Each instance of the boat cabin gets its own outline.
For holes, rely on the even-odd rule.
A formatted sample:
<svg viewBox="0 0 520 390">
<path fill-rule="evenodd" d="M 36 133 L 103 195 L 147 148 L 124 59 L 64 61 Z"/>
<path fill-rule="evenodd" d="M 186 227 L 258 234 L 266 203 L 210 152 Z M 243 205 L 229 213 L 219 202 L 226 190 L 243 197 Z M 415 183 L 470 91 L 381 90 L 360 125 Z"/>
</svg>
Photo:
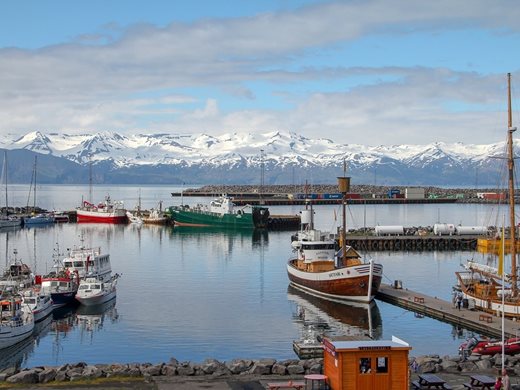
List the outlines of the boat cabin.
<svg viewBox="0 0 520 390">
<path fill-rule="evenodd" d="M 233 213 L 234 204 L 232 202 L 231 198 L 223 196 L 219 198 L 215 199 L 210 202 L 210 212 L 223 215 Z"/>
<path fill-rule="evenodd" d="M 324 358 L 323 362 L 325 375 L 328 379 L 328 383 L 331 389 L 336 390 L 400 390 L 409 388 L 409 374 L 408 355 L 411 348 L 407 343 L 393 336 L 391 340 L 359 340 L 335 341 L 327 338 L 323 339 Z"/>
<path fill-rule="evenodd" d="M 103 277 L 103 278 L 111 273 L 110 254 L 101 254 L 100 248 L 91 249 L 81 248 L 71 250 L 68 257 L 63 260 L 63 265 L 66 270 L 68 270 L 71 274 L 77 271 L 81 279 L 89 275 L 97 275 Z"/>
</svg>

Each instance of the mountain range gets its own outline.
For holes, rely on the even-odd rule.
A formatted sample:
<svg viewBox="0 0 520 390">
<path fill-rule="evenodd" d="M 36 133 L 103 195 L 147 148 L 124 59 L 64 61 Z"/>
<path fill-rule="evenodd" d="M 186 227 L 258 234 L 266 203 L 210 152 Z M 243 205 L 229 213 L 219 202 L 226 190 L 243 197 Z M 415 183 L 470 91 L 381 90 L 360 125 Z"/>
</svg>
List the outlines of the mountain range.
<svg viewBox="0 0 520 390">
<path fill-rule="evenodd" d="M 6 135 L 0 136 L 0 148 L 6 150 L 9 181 L 13 183 L 29 183 L 32 177 L 34 156 L 38 156 L 37 161 L 38 183 L 73 184 L 88 183 L 92 176 L 92 183 L 135 184 L 269 184 L 335 183 L 337 176 L 343 175 L 344 160 L 348 173 L 354 184 L 438 186 L 497 186 L 500 181 L 501 169 L 505 152 L 505 143 L 482 145 L 436 143 L 421 145 L 370 146 L 338 143 L 326 138 L 310 139 L 293 132 L 249 133 L 229 133 L 217 136 L 202 134 L 147 134 L 125 135 L 109 131 L 90 134 L 64 134 L 35 131 L 22 136 Z M 515 150 L 520 146 L 515 142 Z"/>
</svg>

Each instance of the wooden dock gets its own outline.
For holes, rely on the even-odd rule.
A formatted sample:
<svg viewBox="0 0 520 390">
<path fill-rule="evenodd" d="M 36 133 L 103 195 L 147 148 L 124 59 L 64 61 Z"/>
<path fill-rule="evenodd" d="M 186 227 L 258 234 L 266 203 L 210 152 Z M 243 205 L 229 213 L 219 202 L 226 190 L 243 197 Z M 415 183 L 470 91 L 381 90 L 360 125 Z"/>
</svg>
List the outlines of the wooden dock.
<svg viewBox="0 0 520 390">
<path fill-rule="evenodd" d="M 492 315 L 476 310 L 470 310 L 466 308 L 459 310 L 450 302 L 407 289 L 398 289 L 393 286 L 382 283 L 376 298 L 381 300 L 404 308 L 426 316 L 466 328 L 491 337 L 500 338 L 502 333 L 501 325 L 502 321 L 499 313 Z M 520 323 L 511 319 L 504 319 L 504 332 L 506 338 L 518 336 L 520 328 Z"/>
</svg>

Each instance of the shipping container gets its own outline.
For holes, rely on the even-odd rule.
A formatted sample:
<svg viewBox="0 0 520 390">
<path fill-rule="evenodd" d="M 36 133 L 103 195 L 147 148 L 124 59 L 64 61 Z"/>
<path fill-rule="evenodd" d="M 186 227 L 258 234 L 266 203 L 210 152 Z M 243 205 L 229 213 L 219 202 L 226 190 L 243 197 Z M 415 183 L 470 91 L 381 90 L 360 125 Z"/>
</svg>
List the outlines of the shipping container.
<svg viewBox="0 0 520 390">
<path fill-rule="evenodd" d="M 421 187 L 412 187 L 410 188 L 406 188 L 405 191 L 405 198 L 408 199 L 424 199 L 425 197 L 425 189 Z"/>
</svg>

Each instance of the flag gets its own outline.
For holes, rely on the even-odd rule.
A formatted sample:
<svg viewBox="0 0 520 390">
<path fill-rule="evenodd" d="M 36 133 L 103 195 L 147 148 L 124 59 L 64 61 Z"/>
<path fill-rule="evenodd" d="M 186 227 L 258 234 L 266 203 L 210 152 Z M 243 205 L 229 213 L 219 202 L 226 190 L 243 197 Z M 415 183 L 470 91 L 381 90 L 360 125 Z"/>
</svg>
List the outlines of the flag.
<svg viewBox="0 0 520 390">
<path fill-rule="evenodd" d="M 501 240 L 498 252 L 499 256 L 498 269 L 498 273 L 499 275 L 503 275 L 503 271 L 504 265 L 503 266 L 504 260 L 504 254 L 505 240 L 504 236 L 505 236 L 504 228 L 503 226 L 502 231 Z"/>
</svg>

